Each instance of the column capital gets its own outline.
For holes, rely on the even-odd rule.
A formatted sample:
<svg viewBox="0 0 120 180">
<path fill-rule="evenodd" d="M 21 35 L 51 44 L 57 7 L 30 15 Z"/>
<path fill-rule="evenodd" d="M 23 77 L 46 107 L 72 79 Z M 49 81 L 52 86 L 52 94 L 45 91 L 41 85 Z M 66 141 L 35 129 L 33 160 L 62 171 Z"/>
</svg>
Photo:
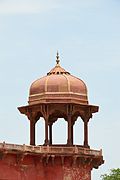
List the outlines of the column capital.
<svg viewBox="0 0 120 180">
<path fill-rule="evenodd" d="M 72 116 L 73 109 L 73 105 L 72 104 L 68 104 L 67 107 L 67 116 Z"/>
<path fill-rule="evenodd" d="M 92 118 L 92 112 L 88 109 L 89 110 L 85 110 L 84 113 L 81 114 L 81 117 L 84 122 L 89 122 L 90 118 Z"/>
<path fill-rule="evenodd" d="M 27 112 L 27 116 L 30 121 L 35 121 L 36 120 L 37 112 L 31 111 L 32 112 Z"/>
<path fill-rule="evenodd" d="M 48 106 L 49 105 L 46 104 L 42 105 L 42 107 L 41 111 L 45 120 L 48 119 L 49 115 L 48 110 Z"/>
</svg>

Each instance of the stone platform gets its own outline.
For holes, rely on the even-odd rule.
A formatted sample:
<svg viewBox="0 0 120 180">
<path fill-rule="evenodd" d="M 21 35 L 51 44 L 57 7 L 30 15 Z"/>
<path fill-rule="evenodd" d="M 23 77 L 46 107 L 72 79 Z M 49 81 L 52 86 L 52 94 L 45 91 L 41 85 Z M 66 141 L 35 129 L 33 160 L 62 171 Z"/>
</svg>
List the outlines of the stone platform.
<svg viewBox="0 0 120 180">
<path fill-rule="evenodd" d="M 62 145 L 48 146 L 50 145 L 44 146 L 30 146 L 26 145 L 8 144 L 4 142 L 0 144 L 0 180 L 90 180 L 91 178 L 91 170 L 94 168 L 98 168 L 104 161 L 103 162 L 102 150 L 98 151 L 99 150 L 94 150 L 87 148 L 76 146 L 69 147 Z"/>
</svg>

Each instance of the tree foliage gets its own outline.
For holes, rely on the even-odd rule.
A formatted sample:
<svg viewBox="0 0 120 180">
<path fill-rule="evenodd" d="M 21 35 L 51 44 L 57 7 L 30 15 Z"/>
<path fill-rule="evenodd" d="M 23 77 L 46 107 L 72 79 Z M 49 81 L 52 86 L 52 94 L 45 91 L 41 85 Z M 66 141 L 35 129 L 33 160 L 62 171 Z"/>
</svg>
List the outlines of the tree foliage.
<svg viewBox="0 0 120 180">
<path fill-rule="evenodd" d="M 109 174 L 107 174 L 101 175 L 102 180 L 120 180 L 120 168 L 116 168 L 118 169 L 111 169 Z"/>
</svg>

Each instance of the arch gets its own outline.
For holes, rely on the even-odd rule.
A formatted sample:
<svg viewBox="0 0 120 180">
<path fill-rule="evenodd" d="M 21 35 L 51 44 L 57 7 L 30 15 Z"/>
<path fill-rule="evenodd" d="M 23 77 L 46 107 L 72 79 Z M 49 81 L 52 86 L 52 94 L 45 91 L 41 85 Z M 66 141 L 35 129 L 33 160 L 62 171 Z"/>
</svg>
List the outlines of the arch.
<svg viewBox="0 0 120 180">
<path fill-rule="evenodd" d="M 53 109 L 49 115 L 49 120 L 53 119 L 54 117 L 54 119 L 57 118 L 62 118 L 66 119 L 67 117 L 67 115 L 63 110 L 59 109 Z"/>
<path fill-rule="evenodd" d="M 56 144 L 67 144 L 67 121 L 66 123 L 65 119 L 61 118 L 56 119 L 58 120 L 53 124 L 53 137 L 52 135 L 53 141 L 53 145 Z"/>
<path fill-rule="evenodd" d="M 44 144 L 45 136 L 45 122 L 44 118 L 40 118 L 36 123 L 36 130 L 35 134 L 36 140 L 36 145 L 43 145 Z"/>
<path fill-rule="evenodd" d="M 35 113 L 34 118 L 36 124 L 38 120 L 42 117 L 43 117 L 43 115 L 41 111 L 39 111 Z"/>
<path fill-rule="evenodd" d="M 73 144 L 78 145 L 83 145 L 84 137 L 84 125 L 83 121 L 80 116 L 79 116 L 76 121 L 73 127 Z"/>
<path fill-rule="evenodd" d="M 78 111 L 75 111 L 73 115 L 72 114 L 72 118 L 75 122 L 76 121 L 78 117 L 82 117 L 82 112 Z"/>
</svg>

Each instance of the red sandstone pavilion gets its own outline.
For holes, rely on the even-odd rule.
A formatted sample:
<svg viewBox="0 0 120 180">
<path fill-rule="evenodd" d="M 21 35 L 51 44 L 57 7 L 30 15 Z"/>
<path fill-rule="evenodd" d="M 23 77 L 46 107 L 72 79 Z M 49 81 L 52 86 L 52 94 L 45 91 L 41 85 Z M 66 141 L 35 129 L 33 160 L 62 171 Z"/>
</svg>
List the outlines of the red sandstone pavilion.
<svg viewBox="0 0 120 180">
<path fill-rule="evenodd" d="M 56 66 L 45 76 L 33 82 L 30 88 L 29 100 L 27 106 L 23 106 L 18 108 L 21 113 L 27 116 L 29 120 L 30 124 L 30 145 L 20 145 L 12 144 L 0 143 L 0 180 L 66 180 L 91 180 L 91 171 L 93 168 L 97 168 L 104 163 L 102 154 L 102 150 L 92 150 L 88 143 L 88 122 L 92 117 L 94 113 L 98 112 L 99 106 L 89 105 L 88 100 L 87 92 L 87 88 L 84 82 L 80 79 L 72 75 L 60 66 L 60 62 L 58 53 L 57 52 L 56 61 Z M 52 143 L 52 127 L 53 123 L 57 121 L 58 118 L 64 118 L 68 125 L 67 132 L 67 140 L 66 144 L 59 144 L 57 145 Z M 73 141 L 73 127 L 78 118 L 79 116 L 84 124 L 84 136 L 83 145 L 75 145 Z M 36 145 L 35 140 L 35 124 L 42 117 L 45 121 L 45 140 L 43 145 Z M 63 129 L 59 129 L 61 133 Z"/>
</svg>

